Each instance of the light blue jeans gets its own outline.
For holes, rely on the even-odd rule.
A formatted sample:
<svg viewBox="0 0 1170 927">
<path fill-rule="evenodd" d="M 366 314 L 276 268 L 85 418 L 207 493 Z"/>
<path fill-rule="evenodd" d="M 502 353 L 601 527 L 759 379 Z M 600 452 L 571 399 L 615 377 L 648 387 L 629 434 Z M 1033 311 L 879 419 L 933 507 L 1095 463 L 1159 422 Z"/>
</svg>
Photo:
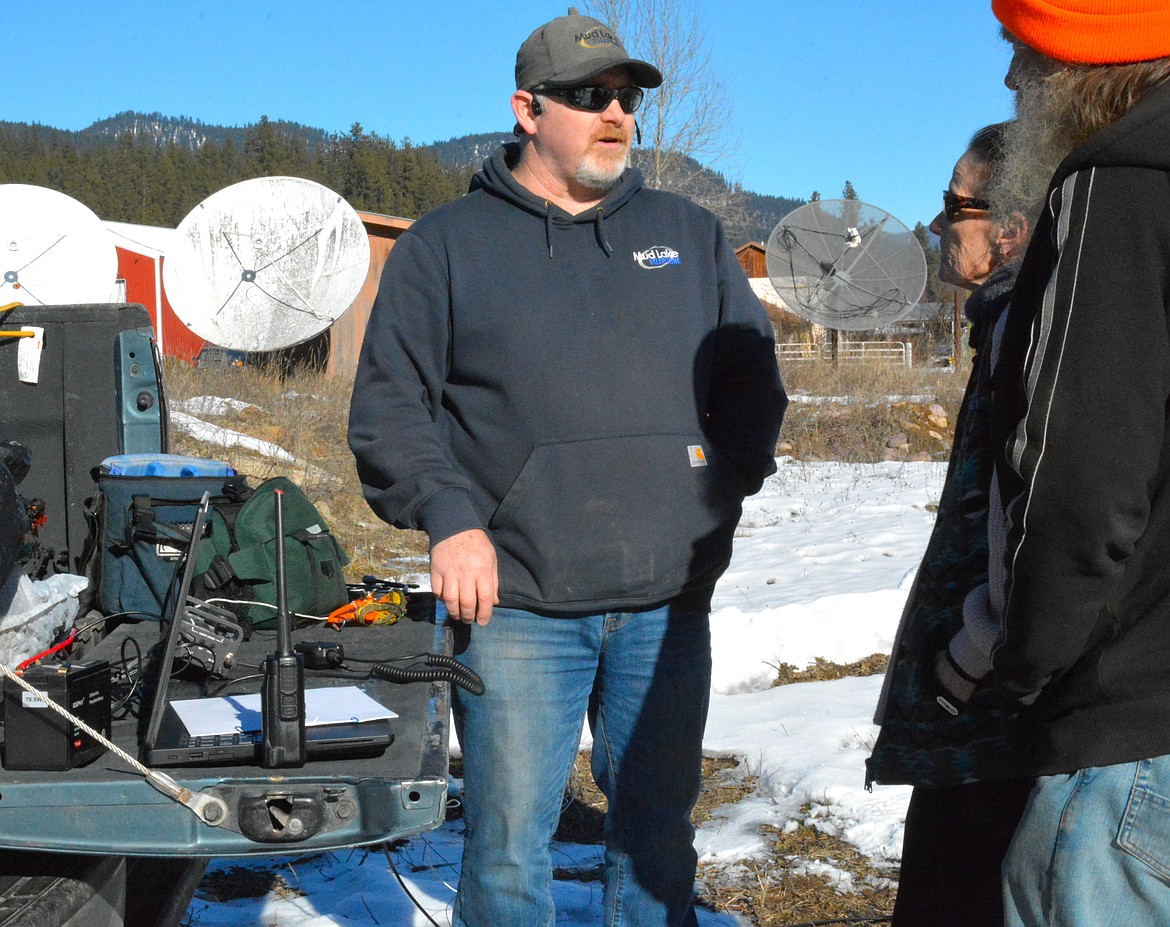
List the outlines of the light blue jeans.
<svg viewBox="0 0 1170 927">
<path fill-rule="evenodd" d="M 465 848 L 453 922 L 456 927 L 547 927 L 554 923 L 549 842 L 557 826 L 565 787 L 578 750 L 583 720 L 587 715 L 594 735 L 592 771 L 610 806 L 605 822 L 604 924 L 609 927 L 695 927 L 692 904 L 696 858 L 689 816 L 700 792 L 702 736 L 709 699 L 711 664 L 708 614 L 665 607 L 651 611 L 554 618 L 511 609 L 496 608 L 488 625 L 457 628 L 456 656 L 483 678 L 487 692 L 479 697 L 455 690 L 455 721 L 464 759 Z"/>
<path fill-rule="evenodd" d="M 1170 755 L 1136 762 L 1084 769 L 1072 774 L 1040 777 L 1037 781 L 1003 864 L 1006 927 L 1143 927 L 1170 924 Z"/>
</svg>

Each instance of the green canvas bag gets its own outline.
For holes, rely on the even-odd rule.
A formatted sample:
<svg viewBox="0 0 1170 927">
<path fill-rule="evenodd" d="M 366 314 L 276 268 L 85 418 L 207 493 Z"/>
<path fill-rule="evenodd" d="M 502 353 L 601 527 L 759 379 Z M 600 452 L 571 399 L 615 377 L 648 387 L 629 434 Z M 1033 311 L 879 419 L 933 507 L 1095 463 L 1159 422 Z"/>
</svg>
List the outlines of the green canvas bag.
<svg viewBox="0 0 1170 927">
<path fill-rule="evenodd" d="M 274 477 L 260 484 L 243 503 L 214 506 L 208 544 L 204 545 L 209 561 L 205 571 L 200 562 L 202 588 L 206 597 L 237 598 L 270 606 L 276 605 L 276 490 L 283 490 L 286 596 L 291 612 L 323 617 L 349 600 L 344 574 L 348 559 L 317 509 L 297 485 L 284 477 Z M 275 616 L 275 608 L 253 605 L 230 607 L 259 627 L 270 626 Z"/>
</svg>

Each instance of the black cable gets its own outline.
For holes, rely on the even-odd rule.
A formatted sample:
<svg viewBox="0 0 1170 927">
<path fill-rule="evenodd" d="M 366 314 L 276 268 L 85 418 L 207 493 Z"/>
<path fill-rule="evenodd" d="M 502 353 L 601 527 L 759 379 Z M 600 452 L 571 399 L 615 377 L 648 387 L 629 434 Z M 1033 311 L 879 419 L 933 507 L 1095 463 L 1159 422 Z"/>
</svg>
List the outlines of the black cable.
<svg viewBox="0 0 1170 927">
<path fill-rule="evenodd" d="M 425 661 L 426 667 L 402 667 L 381 663 L 371 666 L 370 675 L 390 682 L 403 683 L 434 681 L 444 681 L 452 683 L 475 695 L 482 695 L 487 689 L 477 673 L 453 658 L 442 654 L 429 654 Z"/>
<path fill-rule="evenodd" d="M 363 674 L 341 675 L 341 678 L 377 679 L 395 683 L 409 683 L 442 681 L 452 683 L 476 695 L 482 695 L 485 689 L 482 679 L 472 670 L 449 655 L 429 652 L 377 660 L 362 658 L 347 659 L 342 645 L 321 641 L 302 641 L 297 643 L 296 650 L 303 655 L 306 671 L 330 675 L 347 674 L 351 672 L 350 662 L 371 667 Z M 407 659 L 422 659 L 423 664 L 407 667 L 391 665 Z"/>
<path fill-rule="evenodd" d="M 390 851 L 389 843 L 383 843 L 382 848 L 389 864 L 391 870 L 406 896 L 431 924 L 435 927 L 442 927 L 422 906 L 409 889 L 399 873 Z"/>
<path fill-rule="evenodd" d="M 128 611 L 117 612 L 97 618 L 83 626 L 74 629 L 79 636 L 93 628 L 99 626 L 107 621 L 118 618 L 125 617 L 137 617 L 148 620 L 152 620 L 161 624 L 163 620 L 159 615 L 149 612 L 137 610 L 126 610 Z"/>
<path fill-rule="evenodd" d="M 256 679 L 263 679 L 264 673 L 259 673 L 228 680 L 224 682 L 219 686 L 208 693 L 209 698 L 215 696 L 225 689 L 230 687 L 238 683 Z"/>
<path fill-rule="evenodd" d="M 111 706 L 111 714 L 115 715 L 123 709 L 131 700 L 137 692 L 142 674 L 142 650 L 136 639 L 132 637 L 126 637 L 120 645 L 120 663 L 123 674 L 130 683 L 130 689 L 124 696 Z M 135 669 L 132 675 L 128 668 L 127 645 L 133 645 L 136 652 L 134 658 Z"/>
<path fill-rule="evenodd" d="M 377 664 L 384 663 L 401 662 L 407 660 L 414 660 L 433 655 L 428 652 L 417 652 L 417 653 L 381 658 L 361 658 L 346 656 L 345 663 Z"/>
</svg>

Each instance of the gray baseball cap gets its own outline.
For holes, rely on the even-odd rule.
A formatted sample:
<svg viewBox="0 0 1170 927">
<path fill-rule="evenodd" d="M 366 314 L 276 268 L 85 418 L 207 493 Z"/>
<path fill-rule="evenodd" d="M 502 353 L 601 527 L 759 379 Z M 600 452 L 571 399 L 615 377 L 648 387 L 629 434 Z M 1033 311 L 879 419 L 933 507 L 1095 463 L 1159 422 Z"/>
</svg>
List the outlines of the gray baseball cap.
<svg viewBox="0 0 1170 927">
<path fill-rule="evenodd" d="M 645 88 L 654 88 L 661 85 L 663 78 L 659 70 L 649 63 L 629 57 L 616 33 L 596 19 L 578 14 L 575 8 L 570 8 L 568 15 L 557 18 L 534 30 L 517 53 L 515 70 L 517 89 L 530 91 L 540 86 L 561 88 L 579 85 L 614 67 L 624 65 L 629 68 L 635 84 Z"/>
</svg>

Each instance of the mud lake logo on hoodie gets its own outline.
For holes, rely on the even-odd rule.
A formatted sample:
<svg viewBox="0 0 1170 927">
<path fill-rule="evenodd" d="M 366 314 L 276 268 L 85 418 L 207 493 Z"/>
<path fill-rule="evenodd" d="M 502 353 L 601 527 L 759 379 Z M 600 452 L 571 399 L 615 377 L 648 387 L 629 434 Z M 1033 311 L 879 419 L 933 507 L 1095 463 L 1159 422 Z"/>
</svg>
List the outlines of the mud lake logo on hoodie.
<svg viewBox="0 0 1170 927">
<path fill-rule="evenodd" d="M 640 266 L 646 269 L 658 269 L 667 265 L 681 263 L 679 252 L 667 246 L 657 245 L 643 251 L 637 251 L 633 252 L 634 259 Z"/>
</svg>

